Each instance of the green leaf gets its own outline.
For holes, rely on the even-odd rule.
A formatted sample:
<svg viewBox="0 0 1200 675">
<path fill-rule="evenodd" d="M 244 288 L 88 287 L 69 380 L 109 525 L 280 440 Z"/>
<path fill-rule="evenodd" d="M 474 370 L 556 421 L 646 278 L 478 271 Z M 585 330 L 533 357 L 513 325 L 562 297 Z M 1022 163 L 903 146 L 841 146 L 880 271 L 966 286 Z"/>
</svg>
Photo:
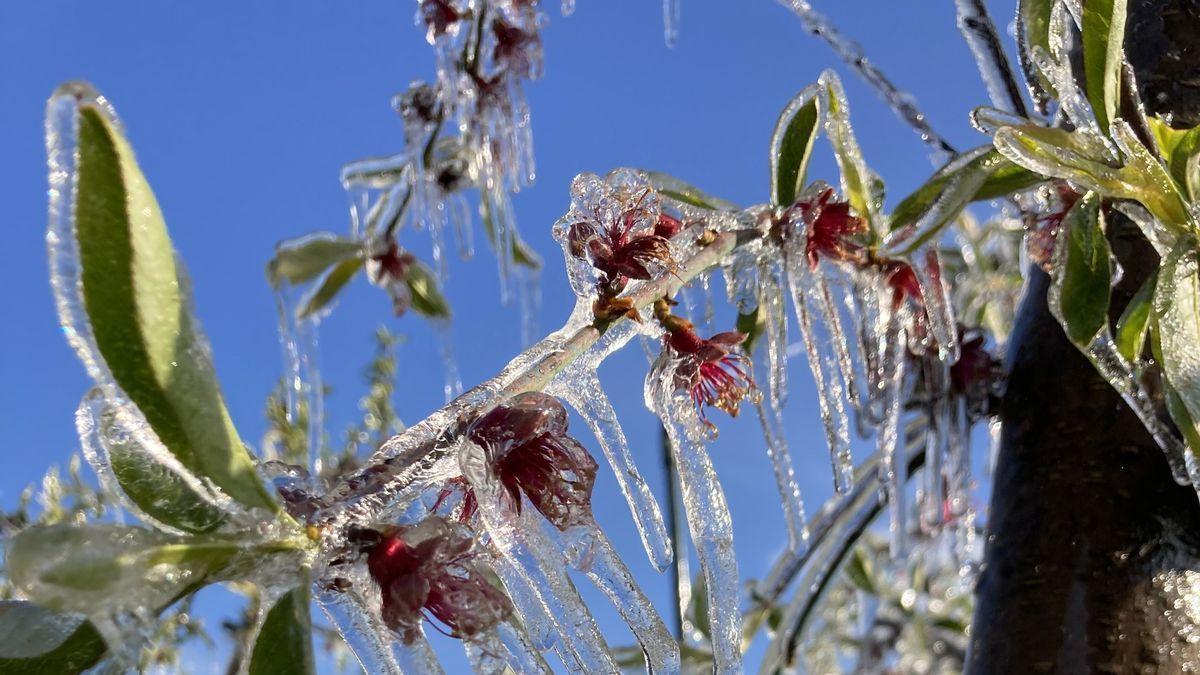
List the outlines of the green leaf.
<svg viewBox="0 0 1200 675">
<path fill-rule="evenodd" d="M 1104 226 L 1099 197 L 1092 191 L 1079 199 L 1064 218 L 1063 229 L 1056 247 L 1053 286 L 1050 293 L 1050 302 L 1069 339 L 1079 347 L 1085 348 L 1106 325 L 1111 292 L 1110 285 L 1111 275 L 1108 243 L 1104 233 Z"/>
<path fill-rule="evenodd" d="M 247 671 L 248 675 L 283 675 L 315 673 L 312 644 L 312 630 L 307 586 L 302 584 L 281 596 L 267 614 L 254 642 Z"/>
<path fill-rule="evenodd" d="M 1200 264 L 1197 259 L 1196 242 L 1190 238 L 1181 238 L 1161 265 L 1154 297 L 1157 334 L 1161 348 L 1162 364 L 1166 378 L 1177 394 L 1189 419 L 1185 421 L 1175 420 L 1183 427 L 1200 418 Z"/>
<path fill-rule="evenodd" d="M 1161 155 L 1167 163 L 1168 170 L 1180 191 L 1194 201 L 1200 196 L 1200 127 L 1183 130 L 1175 129 L 1165 122 L 1157 118 L 1148 117 L 1147 122 L 1155 138 Z"/>
<path fill-rule="evenodd" d="M 707 587 L 702 576 L 698 576 L 693 580 L 692 589 L 692 598 L 686 615 L 694 626 L 707 640 L 711 640 L 709 608 Z"/>
<path fill-rule="evenodd" d="M 851 125 L 848 103 L 840 80 L 834 71 L 827 70 L 820 75 L 819 84 L 825 89 L 824 106 L 824 129 L 833 151 L 841 173 L 841 187 L 844 196 L 857 214 L 867 220 L 873 232 L 879 233 L 878 212 L 881 200 L 882 184 L 866 165 Z"/>
<path fill-rule="evenodd" d="M 1080 132 L 1070 132 L 1031 125 L 1004 127 L 996 131 L 993 142 L 998 151 L 1011 161 L 1045 176 L 1066 179 L 1109 198 L 1138 200 L 1164 225 L 1178 233 L 1192 225 L 1187 205 L 1164 168 L 1141 144 L 1124 121 L 1117 119 L 1112 122 L 1110 129 L 1114 139 L 1125 154 L 1123 166 L 1111 166 L 1099 152 L 1094 142 Z"/>
<path fill-rule="evenodd" d="M 338 263 L 325 277 L 318 287 L 311 294 L 297 313 L 297 319 L 303 319 L 313 315 L 326 308 L 364 266 L 362 260 L 355 258 L 351 258 Z"/>
<path fill-rule="evenodd" d="M 1043 177 L 1006 160 L 991 146 L 983 146 L 959 155 L 937 171 L 928 181 L 898 204 L 891 217 L 889 245 L 904 253 L 912 252 L 937 235 L 960 215 L 970 202 L 992 199 L 1026 189 L 1046 180 Z"/>
<path fill-rule="evenodd" d="M 870 594 L 877 594 L 878 592 L 874 579 L 873 567 L 869 559 L 861 548 L 856 548 L 847 563 L 845 569 L 845 574 L 852 584 L 860 590 Z"/>
<path fill-rule="evenodd" d="M 747 336 L 741 345 L 747 354 L 752 355 L 759 339 L 764 331 L 766 326 L 765 317 L 758 306 L 749 313 L 739 313 L 736 319 L 735 330 Z"/>
<path fill-rule="evenodd" d="M 405 280 L 410 292 L 410 297 L 412 309 L 426 318 L 442 319 L 450 317 L 450 308 L 440 290 L 437 282 L 431 270 L 421 262 L 414 260 L 409 266 Z"/>
<path fill-rule="evenodd" d="M 1085 80 L 1085 92 L 1101 128 L 1107 130 L 1112 120 L 1116 118 L 1119 105 L 1122 60 L 1126 15 L 1126 0 L 1085 0 L 1082 4 L 1082 45 Z"/>
<path fill-rule="evenodd" d="M 213 537 L 183 537 L 141 528 L 107 524 L 72 525 L 64 524 L 29 527 L 11 539 L 7 548 L 7 569 L 12 582 L 37 604 L 53 611 L 89 613 L 113 609 L 155 608 L 164 606 L 187 591 L 206 583 L 211 576 L 227 567 L 242 550 L 236 541 Z"/>
<path fill-rule="evenodd" d="M 816 84 L 806 88 L 790 101 L 778 120 L 772 137 L 770 163 L 773 203 L 782 206 L 791 206 L 805 185 L 807 169 L 813 146 L 818 133 L 820 114 L 818 105 L 820 89 Z"/>
<path fill-rule="evenodd" d="M 517 264 L 534 270 L 542 268 L 542 261 L 540 257 L 522 238 L 520 234 L 514 227 L 511 233 L 511 246 L 512 260 Z M 485 232 L 491 245 L 495 250 L 497 239 L 497 227 L 495 221 L 495 208 L 485 190 L 481 195 L 480 204 L 480 212 Z"/>
<path fill-rule="evenodd" d="M 30 675 L 59 675 L 65 673 L 78 673 L 96 664 L 105 653 L 106 646 L 101 636 L 91 623 L 79 617 L 56 614 L 29 602 L 17 601 L 0 601 L 0 635 L 5 637 L 0 643 L 0 672 Z"/>
<path fill-rule="evenodd" d="M 1157 274 L 1152 274 L 1142 285 L 1129 302 L 1118 321 L 1116 328 L 1115 343 L 1118 350 L 1128 362 L 1135 362 L 1142 353 L 1152 314 L 1153 300 L 1156 284 Z"/>
<path fill-rule="evenodd" d="M 325 232 L 308 235 L 299 239 L 283 242 L 277 245 L 274 258 L 269 262 L 267 269 L 268 279 L 273 287 L 278 287 L 281 283 L 298 284 L 314 279 L 331 267 L 351 258 L 361 259 L 363 255 L 363 245 L 360 241 Z"/>
<path fill-rule="evenodd" d="M 155 440 L 142 438 L 138 430 L 141 422 L 131 419 L 127 411 L 112 405 L 100 389 L 95 388 L 85 396 L 76 414 L 76 424 L 85 449 L 100 456 L 107 455 L 108 464 L 123 493 L 146 515 L 166 525 L 191 532 L 209 532 L 226 520 L 227 514 L 193 489 L 181 476 L 158 460 L 143 444 Z"/>
<path fill-rule="evenodd" d="M 1163 377 L 1164 397 L 1168 413 L 1176 426 L 1182 433 L 1185 443 L 1193 454 L 1200 452 L 1200 429 L 1189 413 L 1179 393 L 1172 385 L 1168 377 Z M 1161 332 L 1156 314 L 1151 316 L 1149 335 L 1153 356 L 1158 363 L 1164 363 L 1161 336 Z"/>
<path fill-rule="evenodd" d="M 1018 0 L 1017 23 L 1020 61 L 1027 80 L 1032 83 L 1037 91 L 1035 95 L 1040 106 L 1044 106 L 1051 97 L 1058 98 L 1052 84 L 1033 63 L 1032 54 L 1035 48 L 1039 48 L 1050 54 L 1049 28 L 1052 12 L 1059 0 Z"/>
<path fill-rule="evenodd" d="M 79 347 L 86 362 L 97 356 L 122 391 L 139 409 L 167 449 L 191 472 L 216 484 L 234 499 L 249 507 L 277 508 L 258 478 L 249 455 L 226 410 L 203 337 L 189 309 L 185 278 L 177 262 L 159 207 L 124 137 L 96 104 L 84 103 L 77 107 L 76 187 L 69 206 L 73 217 L 71 231 L 78 245 L 78 288 L 89 325 L 81 327 L 94 338 L 96 355 L 87 346 Z M 61 303 L 75 303 L 74 288 L 57 288 Z"/>
<path fill-rule="evenodd" d="M 692 206 L 709 210 L 722 211 L 736 211 L 740 209 L 736 204 L 709 194 L 683 181 L 668 174 L 660 172 L 643 170 L 651 184 L 661 195 Z"/>
</svg>

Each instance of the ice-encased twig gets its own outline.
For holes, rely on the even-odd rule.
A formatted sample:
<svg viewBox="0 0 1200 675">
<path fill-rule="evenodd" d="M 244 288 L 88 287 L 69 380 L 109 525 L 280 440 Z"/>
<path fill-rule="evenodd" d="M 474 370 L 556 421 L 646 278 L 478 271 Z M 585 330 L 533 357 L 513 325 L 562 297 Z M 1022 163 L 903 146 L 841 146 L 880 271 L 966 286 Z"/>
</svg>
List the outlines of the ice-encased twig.
<svg viewBox="0 0 1200 675">
<path fill-rule="evenodd" d="M 953 155 L 956 151 L 953 146 L 933 130 L 924 114 L 920 111 L 911 95 L 898 89 L 866 56 L 860 44 L 843 35 L 826 17 L 815 10 L 807 0 L 778 0 L 786 7 L 795 13 L 809 32 L 825 40 L 839 57 L 872 87 L 876 90 L 897 116 L 917 132 L 922 141 L 929 145 L 938 156 Z"/>
<path fill-rule="evenodd" d="M 651 673 L 675 673 L 680 671 L 680 657 L 678 645 L 667 629 L 662 619 L 638 585 L 607 537 L 596 523 L 592 521 L 572 527 L 560 537 L 564 552 L 569 564 L 586 575 L 608 598 L 630 629 L 641 646 Z"/>
<path fill-rule="evenodd" d="M 661 572 L 670 564 L 673 556 L 672 546 L 658 504 L 636 465 L 616 413 L 595 374 L 594 366 L 573 366 L 559 375 L 547 389 L 547 393 L 563 399 L 582 417 L 596 438 L 611 468 L 637 527 L 639 535 L 651 563 Z M 620 327 L 613 330 L 628 333 L 630 338 L 636 332 Z"/>
<path fill-rule="evenodd" d="M 955 0 L 958 27 L 971 51 L 990 98 L 996 107 L 1024 117 L 1028 114 L 1010 62 L 1005 54 L 984 0 Z"/>
</svg>

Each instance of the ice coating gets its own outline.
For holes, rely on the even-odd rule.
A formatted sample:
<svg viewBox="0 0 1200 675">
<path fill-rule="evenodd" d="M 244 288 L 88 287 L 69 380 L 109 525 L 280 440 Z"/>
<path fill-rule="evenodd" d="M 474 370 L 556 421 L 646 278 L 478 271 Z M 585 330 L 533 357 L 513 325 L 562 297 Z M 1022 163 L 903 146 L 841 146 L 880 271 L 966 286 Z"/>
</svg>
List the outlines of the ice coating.
<svg viewBox="0 0 1200 675">
<path fill-rule="evenodd" d="M 955 0 L 959 28 L 973 55 L 990 98 L 997 107 L 1017 115 L 1026 116 L 1027 112 L 1010 64 L 1005 54 L 985 3 L 981 0 Z"/>
</svg>

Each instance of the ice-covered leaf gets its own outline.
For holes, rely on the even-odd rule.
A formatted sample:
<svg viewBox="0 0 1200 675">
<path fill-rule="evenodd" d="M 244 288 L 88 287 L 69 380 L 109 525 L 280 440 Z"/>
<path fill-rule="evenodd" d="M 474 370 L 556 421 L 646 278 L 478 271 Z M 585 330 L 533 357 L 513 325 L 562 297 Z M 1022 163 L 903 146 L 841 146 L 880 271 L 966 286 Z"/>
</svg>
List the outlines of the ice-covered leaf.
<svg viewBox="0 0 1200 675">
<path fill-rule="evenodd" d="M 1121 355 L 1131 363 L 1137 361 L 1143 350 L 1153 308 L 1153 299 L 1158 275 L 1154 273 L 1146 280 L 1129 302 L 1118 321 L 1116 327 L 1115 344 Z"/>
<path fill-rule="evenodd" d="M 141 528 L 107 524 L 74 525 L 56 524 L 32 527 L 19 533 L 8 543 L 6 561 L 10 578 L 33 602 L 55 611 L 94 613 L 122 609 L 161 608 L 190 589 L 203 585 L 210 577 L 226 567 L 239 555 L 240 547 L 229 538 L 176 536 Z"/>
<path fill-rule="evenodd" d="M 213 503 L 212 499 L 191 475 L 169 459 L 169 453 L 139 414 L 125 406 L 114 405 L 98 387 L 85 396 L 76 413 L 76 425 L 85 455 L 99 475 L 102 482 L 115 481 L 117 485 L 106 486 L 124 495 L 132 504 L 125 505 L 143 520 L 151 519 L 167 526 L 190 532 L 208 532 L 227 520 L 227 513 Z"/>
<path fill-rule="evenodd" d="M 363 262 L 356 258 L 350 258 L 338 263 L 325 277 L 320 284 L 309 296 L 297 312 L 297 319 L 304 319 L 320 312 L 330 305 L 341 291 L 364 267 Z"/>
<path fill-rule="evenodd" d="M 778 119 L 772 138 L 770 162 L 773 204 L 789 207 L 804 188 L 808 164 L 814 143 L 819 131 L 820 117 L 819 104 L 819 86 L 813 85 L 804 89 L 791 100 Z"/>
<path fill-rule="evenodd" d="M 728 211 L 736 211 L 739 207 L 735 204 L 726 200 L 711 195 L 671 175 L 660 172 L 642 170 L 654 188 L 659 194 L 689 205 L 709 210 Z"/>
<path fill-rule="evenodd" d="M 1060 0 L 1018 0 L 1017 24 L 1020 62 L 1028 83 L 1039 108 L 1044 111 L 1049 99 L 1057 96 L 1050 81 L 1035 65 L 1032 55 L 1034 48 L 1039 48 L 1046 53 L 1051 53 L 1050 36 L 1051 13 Z"/>
<path fill-rule="evenodd" d="M 1105 197 L 1136 200 L 1142 203 L 1163 225 L 1181 229 L 1191 218 L 1182 196 L 1163 167 L 1141 144 L 1121 119 L 1112 121 L 1110 131 L 1125 155 L 1123 166 L 1112 166 L 1081 133 L 1030 125 L 998 129 L 993 139 L 995 147 L 1009 160 L 1045 176 L 1067 179 L 1087 189 L 1095 190 Z"/>
<path fill-rule="evenodd" d="M 1157 334 L 1161 348 L 1162 362 L 1166 378 L 1178 396 L 1190 420 L 1175 420 L 1181 427 L 1193 420 L 1200 420 L 1200 263 L 1197 259 L 1196 242 L 1190 238 L 1182 238 L 1160 266 L 1154 301 Z"/>
<path fill-rule="evenodd" d="M 975 185 L 975 180 L 962 181 L 967 177 L 982 173 L 982 178 L 973 191 L 960 191 L 952 196 L 954 204 L 940 204 L 949 218 L 953 218 L 968 202 L 991 200 L 1023 190 L 1045 181 L 1044 177 L 1001 157 L 991 146 L 984 146 L 964 153 L 941 168 L 927 181 L 899 203 L 893 211 L 889 229 L 896 230 L 913 224 L 937 204 L 956 186 Z"/>
<path fill-rule="evenodd" d="M 107 388 L 118 389 L 136 405 L 163 443 L 184 467 L 214 483 L 245 506 L 276 508 L 257 477 L 252 461 L 225 408 L 205 341 L 190 310 L 185 276 L 177 261 L 159 207 L 126 139 L 92 92 L 82 85 L 67 85 L 48 104 L 47 141 L 51 165 L 51 229 L 49 237 L 60 315 L 71 341 L 94 378 Z"/>
<path fill-rule="evenodd" d="M 525 242 L 514 228 L 504 233 L 510 243 L 512 262 L 531 269 L 541 269 L 542 261 L 539 255 Z M 485 195 L 481 197 L 480 206 L 481 218 L 485 232 L 494 249 L 497 245 L 497 240 L 501 233 L 497 219 L 500 215 L 497 206 L 492 203 L 492 199 Z M 501 256 L 501 252 L 497 251 L 497 256 Z"/>
<path fill-rule="evenodd" d="M 878 590 L 874 578 L 873 563 L 862 547 L 857 547 L 853 552 L 846 564 L 845 571 L 846 576 L 855 587 L 867 593 L 876 594 Z"/>
<path fill-rule="evenodd" d="M 6 636 L 0 644 L 0 672 L 33 675 L 56 675 L 81 672 L 97 663 L 106 651 L 106 645 L 97 630 L 81 616 L 57 614 L 28 602 L 11 600 L 0 602 L 0 635 Z"/>
<path fill-rule="evenodd" d="M 1118 108 L 1126 14 L 1126 0 L 1088 0 L 1082 3 L 1082 45 L 1085 81 L 1085 91 L 1101 129 L 1107 129 L 1112 120 L 1116 117 Z"/>
<path fill-rule="evenodd" d="M 301 585 L 282 595 L 269 610 L 256 637 L 247 671 L 248 675 L 302 675 L 316 672 L 313 658 L 311 621 L 308 590 L 305 585 Z"/>
<path fill-rule="evenodd" d="M 881 200 L 881 184 L 866 165 L 850 122 L 849 106 L 840 80 L 834 71 L 828 70 L 820 75 L 819 84 L 825 89 L 823 125 L 841 172 L 841 185 L 843 194 L 857 213 L 871 224 L 873 232 L 878 230 L 877 215 Z"/>
<path fill-rule="evenodd" d="M 1183 130 L 1174 128 L 1158 118 L 1148 117 L 1147 122 L 1155 138 L 1161 156 L 1166 161 L 1169 172 L 1181 191 L 1192 199 L 1200 198 L 1200 127 Z"/>
<path fill-rule="evenodd" d="M 299 239 L 282 242 L 276 246 L 275 255 L 268 264 L 267 273 L 271 285 L 277 287 L 282 283 L 297 284 L 312 280 L 328 269 L 348 259 L 354 258 L 361 259 L 363 252 L 363 244 L 356 240 L 326 232 L 321 232 L 308 235 Z"/>
<path fill-rule="evenodd" d="M 405 280 L 410 292 L 410 300 L 412 309 L 419 314 L 428 318 L 448 318 L 450 314 L 450 308 L 439 287 L 437 281 L 432 272 L 427 266 L 418 261 L 414 261 L 409 266 Z"/>
<path fill-rule="evenodd" d="M 735 330 L 746 336 L 742 346 L 746 353 L 753 355 L 756 344 L 766 328 L 766 323 L 764 314 L 758 306 L 749 312 L 739 313 L 736 320 Z"/>
<path fill-rule="evenodd" d="M 1067 214 L 1063 223 L 1064 231 L 1059 237 L 1055 255 L 1054 287 L 1051 291 L 1050 302 L 1057 305 L 1057 314 L 1067 335 L 1077 346 L 1086 347 L 1106 324 L 1110 298 L 1110 257 L 1108 243 L 1104 233 L 1104 223 L 1100 208 L 1100 199 L 1093 191 L 1080 198 Z"/>
</svg>

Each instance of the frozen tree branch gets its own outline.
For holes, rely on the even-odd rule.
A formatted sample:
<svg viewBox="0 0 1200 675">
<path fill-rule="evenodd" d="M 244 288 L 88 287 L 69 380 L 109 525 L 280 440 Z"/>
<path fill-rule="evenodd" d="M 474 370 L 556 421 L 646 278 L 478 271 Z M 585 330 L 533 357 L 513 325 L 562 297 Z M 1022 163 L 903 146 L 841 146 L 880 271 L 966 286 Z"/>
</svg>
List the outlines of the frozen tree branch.
<svg viewBox="0 0 1200 675">
<path fill-rule="evenodd" d="M 1005 55 L 994 24 L 983 0 L 955 0 L 959 30 L 970 48 L 992 103 L 998 108 L 1023 117 L 1029 116 L 1011 65 Z"/>
</svg>

